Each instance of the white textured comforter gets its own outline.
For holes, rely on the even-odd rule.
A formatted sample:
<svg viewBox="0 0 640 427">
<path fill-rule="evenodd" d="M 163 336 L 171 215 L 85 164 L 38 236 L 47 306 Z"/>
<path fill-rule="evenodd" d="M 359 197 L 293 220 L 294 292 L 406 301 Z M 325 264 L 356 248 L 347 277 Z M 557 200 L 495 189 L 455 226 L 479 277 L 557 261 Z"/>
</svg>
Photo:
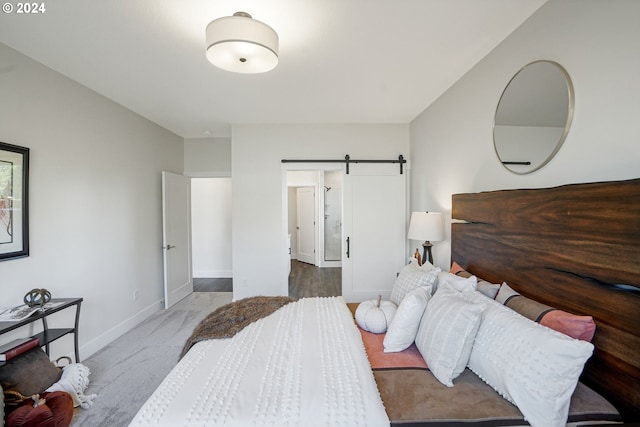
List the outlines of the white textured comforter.
<svg viewBox="0 0 640 427">
<path fill-rule="evenodd" d="M 338 298 L 308 298 L 286 305 L 271 315 L 248 326 L 233 338 L 203 341 L 195 345 L 169 374 L 136 415 L 130 426 L 287 426 L 304 427 L 325 426 L 330 427 L 389 426 L 389 421 L 384 409 L 361 339 L 349 310 L 342 299 Z"/>
</svg>

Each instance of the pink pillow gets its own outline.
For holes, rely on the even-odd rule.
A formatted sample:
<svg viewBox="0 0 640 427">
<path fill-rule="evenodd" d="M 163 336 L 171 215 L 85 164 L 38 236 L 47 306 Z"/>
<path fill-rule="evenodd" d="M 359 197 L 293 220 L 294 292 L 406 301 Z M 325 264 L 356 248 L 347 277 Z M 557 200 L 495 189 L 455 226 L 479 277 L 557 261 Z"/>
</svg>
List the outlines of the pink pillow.
<svg viewBox="0 0 640 427">
<path fill-rule="evenodd" d="M 573 338 L 590 342 L 593 338 L 595 332 L 596 326 L 591 316 L 579 316 L 560 310 L 551 310 L 543 316 L 539 323 Z"/>
<path fill-rule="evenodd" d="M 449 272 L 456 275 L 460 272 L 463 271 L 465 271 L 458 263 L 454 261 Z"/>
</svg>

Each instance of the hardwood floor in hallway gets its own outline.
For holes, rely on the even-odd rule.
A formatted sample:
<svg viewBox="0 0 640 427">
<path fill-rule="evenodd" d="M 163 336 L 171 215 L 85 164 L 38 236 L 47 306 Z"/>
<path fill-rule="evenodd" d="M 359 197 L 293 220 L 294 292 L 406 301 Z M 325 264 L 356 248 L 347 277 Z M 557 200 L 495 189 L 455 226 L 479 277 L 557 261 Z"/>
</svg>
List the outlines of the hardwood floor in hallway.
<svg viewBox="0 0 640 427">
<path fill-rule="evenodd" d="M 338 296 L 342 294 L 341 272 L 341 268 L 331 267 L 320 268 L 313 265 L 295 260 L 291 260 L 291 272 L 289 276 L 289 296 L 296 299 L 304 297 L 320 296 L 324 297 L 329 296 Z"/>
<path fill-rule="evenodd" d="M 232 278 L 194 278 L 193 281 L 194 288 L 194 292 L 232 292 Z"/>
<path fill-rule="evenodd" d="M 295 260 L 291 260 L 291 272 L 289 276 L 289 296 L 296 299 L 304 297 L 321 296 L 321 297 L 341 295 L 342 286 L 341 281 L 341 268 L 320 268 L 313 265 Z M 233 282 L 231 278 L 194 278 L 194 292 L 232 292 L 233 288 Z"/>
</svg>

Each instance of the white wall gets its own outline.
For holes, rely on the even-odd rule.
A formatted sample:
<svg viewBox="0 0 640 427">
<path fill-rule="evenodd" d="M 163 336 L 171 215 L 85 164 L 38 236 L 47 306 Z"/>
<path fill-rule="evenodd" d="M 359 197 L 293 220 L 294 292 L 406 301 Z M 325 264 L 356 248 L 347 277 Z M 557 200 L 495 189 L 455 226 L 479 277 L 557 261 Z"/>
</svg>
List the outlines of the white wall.
<svg viewBox="0 0 640 427">
<path fill-rule="evenodd" d="M 184 175 L 192 177 L 206 177 L 231 176 L 231 139 L 226 137 L 213 137 L 211 138 L 189 138 L 184 140 Z"/>
<path fill-rule="evenodd" d="M 223 277 L 232 277 L 231 252 L 231 179 L 226 177 L 231 177 L 231 137 L 212 137 L 210 138 L 190 138 L 184 140 L 184 175 L 194 178 L 204 178 L 221 177 L 221 181 L 204 180 L 194 184 L 197 179 L 192 179 L 192 266 L 194 278 Z"/>
<path fill-rule="evenodd" d="M 640 2 L 633 0 L 551 0 L 411 123 L 412 210 L 441 210 L 450 215 L 451 194 L 495 189 L 545 187 L 572 183 L 637 178 L 640 174 L 640 38 Z M 572 126 L 567 138 L 556 157 L 540 170 L 528 175 L 517 175 L 509 172 L 499 163 L 493 147 L 492 134 L 493 117 L 500 95 L 511 78 L 523 65 L 538 59 L 554 60 L 565 67 L 572 79 L 575 91 L 575 109 Z M 443 267 L 449 267 L 450 246 L 448 241 L 434 244 L 435 263 Z"/>
<path fill-rule="evenodd" d="M 194 278 L 232 278 L 231 241 L 231 203 L 232 185 L 231 178 L 220 177 L 222 178 L 191 178 L 192 225 L 192 261 Z"/>
<path fill-rule="evenodd" d="M 309 170 L 307 171 L 291 171 L 287 172 L 287 185 L 290 187 L 302 187 L 307 186 L 316 187 L 319 185 L 320 171 L 314 170 Z"/>
<path fill-rule="evenodd" d="M 319 125 L 234 125 L 232 131 L 232 160 L 233 182 L 232 208 L 234 292 L 234 299 L 255 295 L 288 295 L 287 266 L 288 260 L 286 244 L 287 226 L 284 222 L 286 206 L 287 188 L 281 159 L 342 159 L 347 154 L 354 158 L 396 159 L 401 153 L 408 159 L 409 137 L 409 125 Z"/>
<path fill-rule="evenodd" d="M 21 304 L 23 295 L 32 288 L 46 287 L 56 297 L 83 297 L 79 334 L 82 359 L 91 354 L 160 308 L 160 302 L 163 297 L 161 201 L 161 171 L 183 172 L 183 140 L 166 130 L 5 46 L 0 43 L 0 141 L 31 148 L 30 183 L 30 257 L 0 262 L 0 307 Z M 52 356 L 74 353 L 70 336 L 55 342 L 52 347 Z M 70 311 L 51 319 L 50 326 L 56 327 L 73 321 Z M 134 289 L 139 292 L 138 301 L 133 300 Z"/>
</svg>

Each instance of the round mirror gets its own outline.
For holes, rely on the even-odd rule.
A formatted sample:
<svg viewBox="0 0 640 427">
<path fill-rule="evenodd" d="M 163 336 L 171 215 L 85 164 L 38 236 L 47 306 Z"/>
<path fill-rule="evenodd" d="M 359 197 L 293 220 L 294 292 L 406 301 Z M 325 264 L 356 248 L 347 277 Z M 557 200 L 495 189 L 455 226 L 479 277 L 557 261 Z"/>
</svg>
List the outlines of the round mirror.
<svg viewBox="0 0 640 427">
<path fill-rule="evenodd" d="M 539 169 L 550 161 L 562 145 L 570 128 L 574 105 L 573 88 L 569 75 L 563 67 L 553 61 L 535 61 L 522 68 L 509 82 L 501 97 L 496 110 L 494 125 L 494 145 L 498 158 L 507 169 L 518 174 L 526 174 Z"/>
</svg>

